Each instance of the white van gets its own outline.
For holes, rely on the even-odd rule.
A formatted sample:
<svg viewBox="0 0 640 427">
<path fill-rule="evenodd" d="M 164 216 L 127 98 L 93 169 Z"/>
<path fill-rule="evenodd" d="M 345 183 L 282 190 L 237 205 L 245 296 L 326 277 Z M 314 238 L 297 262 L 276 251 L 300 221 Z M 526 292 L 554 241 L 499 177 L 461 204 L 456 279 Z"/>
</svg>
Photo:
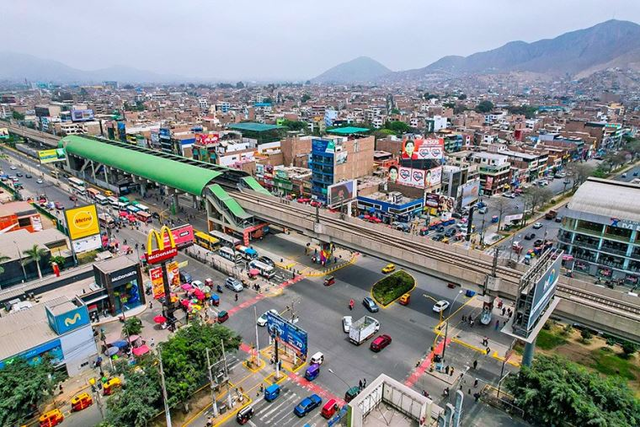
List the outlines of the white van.
<svg viewBox="0 0 640 427">
<path fill-rule="evenodd" d="M 322 364 L 324 360 L 324 356 L 322 352 L 316 352 L 315 354 L 311 356 L 309 363 L 310 365 L 312 364 L 316 364 L 320 365 Z"/>
<path fill-rule="evenodd" d="M 11 308 L 11 313 L 14 313 L 22 310 L 26 310 L 32 308 L 33 304 L 31 302 L 27 301 L 20 301 L 22 302 L 15 303 Z"/>
</svg>

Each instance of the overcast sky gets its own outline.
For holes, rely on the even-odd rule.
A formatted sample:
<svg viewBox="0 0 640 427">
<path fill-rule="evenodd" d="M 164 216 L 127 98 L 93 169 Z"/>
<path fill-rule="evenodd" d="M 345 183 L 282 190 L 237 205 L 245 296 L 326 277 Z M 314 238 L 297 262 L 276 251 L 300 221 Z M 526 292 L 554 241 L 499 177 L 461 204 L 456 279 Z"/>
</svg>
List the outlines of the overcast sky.
<svg viewBox="0 0 640 427">
<path fill-rule="evenodd" d="M 568 31 L 587 27 L 612 18 L 640 23 L 640 0 L 268 0 L 120 0 L 96 1 L 0 0 L 3 41 L 0 49 L 54 59 L 80 69 L 94 69 L 116 65 L 125 65 L 157 72 L 194 77 L 230 79 L 306 79 L 316 76 L 328 68 L 359 56 L 370 56 L 393 70 L 400 70 L 423 67 L 445 55 L 465 55 L 494 48 L 513 40 L 534 41 L 543 38 L 551 38 Z"/>
</svg>

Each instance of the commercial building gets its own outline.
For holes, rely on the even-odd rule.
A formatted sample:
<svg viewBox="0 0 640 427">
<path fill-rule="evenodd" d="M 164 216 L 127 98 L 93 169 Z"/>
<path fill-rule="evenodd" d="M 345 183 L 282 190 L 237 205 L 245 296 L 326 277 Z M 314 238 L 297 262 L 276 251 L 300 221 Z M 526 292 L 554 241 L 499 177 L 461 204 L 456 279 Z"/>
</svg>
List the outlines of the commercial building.
<svg viewBox="0 0 640 427">
<path fill-rule="evenodd" d="M 374 136 L 360 137 L 354 135 L 347 137 L 334 136 L 323 138 L 313 138 L 312 143 L 311 158 L 309 164 L 312 174 L 311 182 L 312 186 L 311 191 L 313 196 L 322 201 L 326 201 L 328 186 L 341 181 L 349 180 L 371 174 L 373 170 L 374 142 Z"/>
<path fill-rule="evenodd" d="M 395 192 L 385 193 L 377 192 L 369 195 L 357 197 L 357 206 L 360 214 L 366 214 L 374 216 L 380 219 L 385 223 L 390 224 L 395 221 L 402 222 L 408 222 L 422 213 L 424 204 L 422 199 L 412 199 L 404 196 L 399 192 Z"/>
<path fill-rule="evenodd" d="M 52 362 L 58 369 L 65 369 L 69 376 L 73 376 L 90 367 L 92 362 L 96 360 L 98 352 L 94 338 L 87 307 L 79 298 L 69 299 L 66 295 L 44 303 L 36 304 L 30 307 L 0 318 L 0 369 L 9 364 L 16 358 L 21 358 L 33 363 L 39 363 L 44 355 L 48 355 L 52 358 Z"/>
<path fill-rule="evenodd" d="M 640 196 L 640 185 L 603 179 L 589 178 L 577 191 L 570 202 L 558 234 L 559 245 L 569 257 L 567 265 L 575 271 L 606 279 L 618 280 L 630 286 L 637 286 L 640 275 Z"/>
<path fill-rule="evenodd" d="M 482 195 L 493 195 L 501 192 L 510 187 L 511 167 L 507 156 L 500 154 L 484 152 L 474 153 L 471 157 L 472 161 L 478 164 L 478 170 L 480 178 Z"/>
<path fill-rule="evenodd" d="M 0 232 L 4 233 L 24 229 L 30 232 L 34 232 L 41 231 L 43 228 L 40 215 L 34 207 L 29 203 L 22 201 L 15 202 L 7 203 L 0 206 Z"/>
</svg>

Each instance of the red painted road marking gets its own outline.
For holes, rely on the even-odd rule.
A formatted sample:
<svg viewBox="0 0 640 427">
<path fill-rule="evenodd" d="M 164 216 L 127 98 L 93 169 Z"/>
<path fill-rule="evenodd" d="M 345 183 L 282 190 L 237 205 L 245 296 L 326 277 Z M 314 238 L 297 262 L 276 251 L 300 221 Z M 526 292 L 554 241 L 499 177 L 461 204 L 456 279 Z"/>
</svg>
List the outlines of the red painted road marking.
<svg viewBox="0 0 640 427">
<path fill-rule="evenodd" d="M 290 372 L 288 375 L 290 379 L 299 385 L 312 392 L 327 400 L 334 399 L 338 402 L 339 406 L 344 406 L 345 404 L 344 400 L 337 397 L 331 393 L 319 386 L 315 383 L 309 381 L 293 372 Z"/>
<path fill-rule="evenodd" d="M 260 293 L 251 299 L 247 301 L 245 301 L 238 305 L 228 310 L 227 311 L 230 317 L 241 310 L 252 306 L 259 301 L 267 297 L 267 293 Z M 282 283 L 275 288 L 279 289 L 283 289 L 295 283 L 296 283 L 304 278 L 304 276 L 297 276 L 294 278 Z"/>
<path fill-rule="evenodd" d="M 239 349 L 242 351 L 246 353 L 250 353 L 254 351 L 253 350 L 251 346 L 245 343 L 241 343 Z"/>
<path fill-rule="evenodd" d="M 438 354 L 441 353 L 444 345 L 444 341 L 440 341 L 436 347 L 423 361 L 419 366 L 415 368 L 411 374 L 404 383 L 407 387 L 412 387 L 418 380 L 426 371 L 430 367 L 434 354 Z M 447 339 L 447 344 L 451 344 L 451 339 Z"/>
</svg>

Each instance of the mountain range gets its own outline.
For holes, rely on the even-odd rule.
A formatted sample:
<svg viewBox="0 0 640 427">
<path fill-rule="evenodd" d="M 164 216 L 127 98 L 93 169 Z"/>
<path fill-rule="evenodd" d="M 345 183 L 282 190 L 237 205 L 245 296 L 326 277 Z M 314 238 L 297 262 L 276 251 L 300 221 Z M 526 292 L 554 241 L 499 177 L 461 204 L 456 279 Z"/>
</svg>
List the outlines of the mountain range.
<svg viewBox="0 0 640 427">
<path fill-rule="evenodd" d="M 545 39 L 530 43 L 514 41 L 492 50 L 476 53 L 466 57 L 460 56 L 446 56 L 424 68 L 381 74 L 381 70 L 387 68 L 375 60 L 362 57 L 350 62 L 339 65 L 326 71 L 311 81 L 320 83 L 332 80 L 339 83 L 356 83 L 369 82 L 372 78 L 379 82 L 418 81 L 430 76 L 451 77 L 461 77 L 467 75 L 498 74 L 516 72 L 526 72 L 552 76 L 561 76 L 568 75 L 579 78 L 587 76 L 597 71 L 613 67 L 640 69 L 640 25 L 628 21 L 610 20 L 591 27 L 566 33 L 552 39 Z M 348 66 L 355 61 L 357 66 Z"/>
<path fill-rule="evenodd" d="M 82 70 L 74 68 L 54 60 L 40 58 L 31 55 L 9 52 L 0 52 L 0 80 L 4 80 L 21 82 L 26 79 L 30 81 L 41 81 L 71 84 L 82 83 L 98 83 L 111 80 L 122 82 L 149 83 L 161 83 L 184 82 L 189 79 L 181 76 L 158 74 L 150 71 L 124 66 L 116 66 L 95 70 Z"/>
</svg>

